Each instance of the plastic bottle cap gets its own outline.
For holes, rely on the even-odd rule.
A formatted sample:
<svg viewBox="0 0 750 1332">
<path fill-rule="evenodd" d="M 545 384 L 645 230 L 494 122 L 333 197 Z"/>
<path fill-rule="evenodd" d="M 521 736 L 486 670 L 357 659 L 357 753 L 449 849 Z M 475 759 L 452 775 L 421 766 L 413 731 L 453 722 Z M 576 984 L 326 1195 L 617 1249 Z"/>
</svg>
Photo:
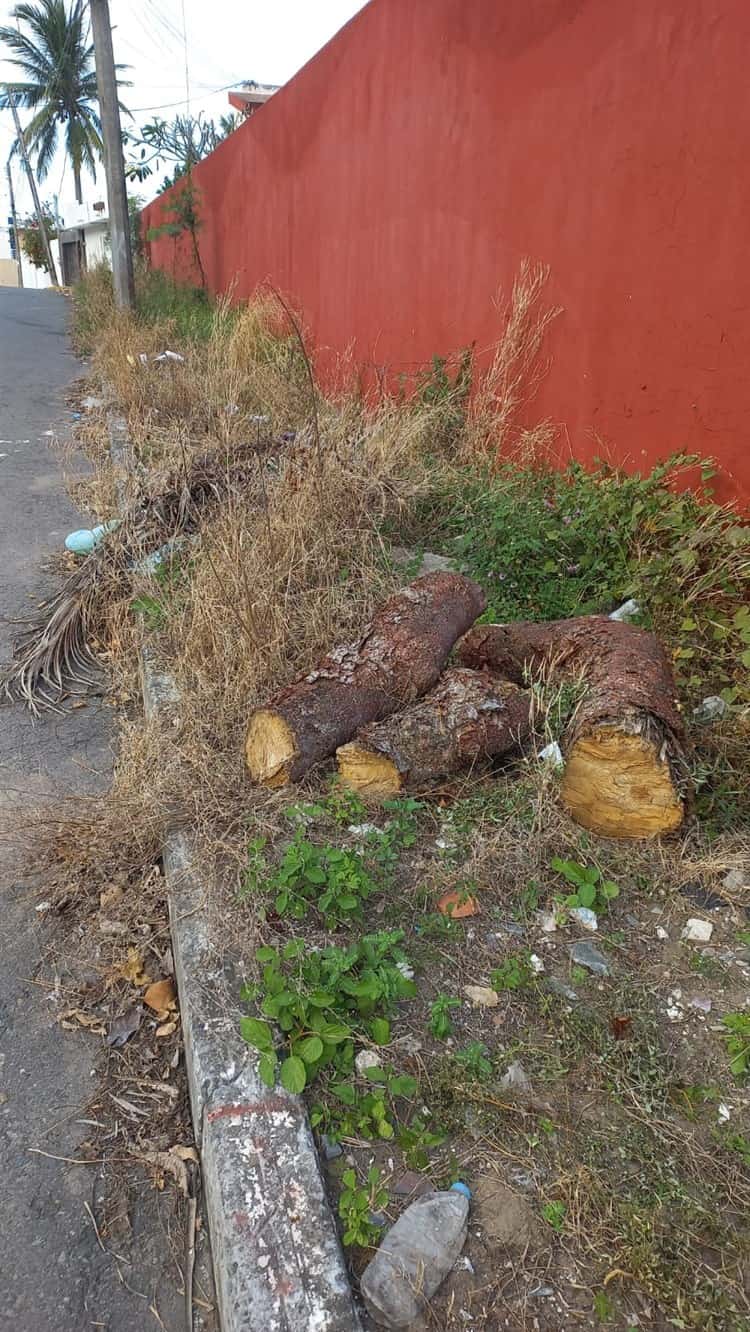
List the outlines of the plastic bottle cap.
<svg viewBox="0 0 750 1332">
<path fill-rule="evenodd" d="M 463 1181 L 456 1181 L 449 1187 L 453 1191 L 459 1192 L 469 1200 L 471 1200 L 472 1195 L 469 1187 Z"/>
</svg>

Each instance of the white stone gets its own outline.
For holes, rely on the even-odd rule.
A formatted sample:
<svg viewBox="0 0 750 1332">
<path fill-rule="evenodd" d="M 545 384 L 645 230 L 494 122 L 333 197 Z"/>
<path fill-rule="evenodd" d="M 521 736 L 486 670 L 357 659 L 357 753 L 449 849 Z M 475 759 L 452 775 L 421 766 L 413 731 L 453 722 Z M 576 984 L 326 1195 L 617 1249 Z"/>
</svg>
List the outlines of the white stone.
<svg viewBox="0 0 750 1332">
<path fill-rule="evenodd" d="M 668 932 L 663 926 L 658 926 L 656 929 L 656 935 L 658 939 L 663 940 L 668 940 L 669 936 Z"/>
<path fill-rule="evenodd" d="M 570 916 L 576 920 L 583 928 L 591 932 L 597 931 L 598 927 L 598 919 L 596 913 L 591 909 L 587 907 L 577 907 L 570 910 Z"/>
<path fill-rule="evenodd" d="M 382 1060 L 382 1056 L 376 1051 L 364 1049 L 359 1052 L 355 1059 L 355 1067 L 358 1074 L 363 1075 L 367 1069 L 381 1066 Z"/>
<path fill-rule="evenodd" d="M 706 943 L 710 941 L 713 931 L 713 924 L 700 918 L 689 918 L 682 932 L 682 937 L 685 941 Z"/>
</svg>

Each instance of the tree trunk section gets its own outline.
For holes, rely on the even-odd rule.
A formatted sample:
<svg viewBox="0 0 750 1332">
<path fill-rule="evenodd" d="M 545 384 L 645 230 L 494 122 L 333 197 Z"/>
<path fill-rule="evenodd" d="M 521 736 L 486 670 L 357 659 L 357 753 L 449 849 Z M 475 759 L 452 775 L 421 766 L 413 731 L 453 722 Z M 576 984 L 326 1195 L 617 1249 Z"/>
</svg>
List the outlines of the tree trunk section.
<svg viewBox="0 0 750 1332">
<path fill-rule="evenodd" d="M 476 626 L 458 645 L 457 660 L 474 669 L 487 667 L 520 684 L 531 674 L 546 674 L 552 679 L 581 680 L 586 689 L 569 725 L 564 743 L 566 763 L 562 781 L 562 798 L 576 822 L 605 836 L 641 838 L 672 831 L 682 822 L 690 786 L 684 750 L 684 728 L 669 660 L 656 637 L 640 628 L 596 615 L 548 623 L 521 622 L 507 625 Z"/>
<path fill-rule="evenodd" d="M 397 795 L 404 787 L 421 788 L 440 776 L 451 774 L 516 748 L 530 730 L 530 696 L 512 683 L 464 667 L 446 671 L 434 688 L 416 703 L 385 720 L 364 727 L 351 742 L 337 749 L 337 759 L 341 780 L 367 798 L 386 799 Z"/>
<path fill-rule="evenodd" d="M 251 714 L 246 737 L 246 762 L 254 781 L 273 787 L 300 780 L 315 764 L 329 757 L 368 723 L 387 717 L 417 699 L 437 682 L 454 644 L 485 608 L 485 596 L 476 583 L 456 573 L 427 574 L 393 596 L 378 612 L 359 641 L 335 648 L 311 674 L 281 691 L 265 707 Z"/>
</svg>

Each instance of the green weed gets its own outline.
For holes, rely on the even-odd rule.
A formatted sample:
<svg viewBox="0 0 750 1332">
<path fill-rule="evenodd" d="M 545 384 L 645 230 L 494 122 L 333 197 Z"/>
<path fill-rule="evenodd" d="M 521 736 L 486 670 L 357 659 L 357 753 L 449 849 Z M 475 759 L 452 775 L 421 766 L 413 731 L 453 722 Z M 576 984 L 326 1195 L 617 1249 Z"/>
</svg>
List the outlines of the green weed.
<svg viewBox="0 0 750 1332">
<path fill-rule="evenodd" d="M 242 1000 L 257 1003 L 264 1018 L 243 1017 L 240 1022 L 241 1036 L 260 1053 L 259 1074 L 267 1086 L 274 1086 L 279 1059 L 274 1031 L 267 1019 L 271 1019 L 282 1031 L 283 1057 L 279 1071 L 282 1084 L 290 1091 L 301 1092 L 324 1067 L 332 1066 L 340 1075 L 352 1072 L 355 1037 L 385 1045 L 390 1037 L 388 1017 L 400 999 L 415 997 L 416 988 L 401 968 L 407 968 L 407 959 L 400 946 L 402 931 L 368 935 L 345 948 L 332 946 L 311 952 L 303 940 L 292 940 L 280 951 L 269 946 L 257 950 L 256 958 L 262 967 L 261 982 L 243 987 Z"/>
<path fill-rule="evenodd" d="M 439 1040 L 444 1040 L 451 1035 L 454 1029 L 450 1016 L 450 1009 L 462 1006 L 459 999 L 441 993 L 431 1005 L 429 1024 L 432 1035 Z"/>
<path fill-rule="evenodd" d="M 387 1205 L 388 1194 L 381 1181 L 381 1170 L 373 1165 L 368 1171 L 365 1186 L 359 1186 L 355 1169 L 347 1169 L 342 1176 L 343 1188 L 339 1198 L 338 1211 L 343 1224 L 342 1243 L 347 1246 L 371 1247 L 381 1236 L 381 1228 L 371 1220 L 372 1215 Z"/>
<path fill-rule="evenodd" d="M 736 1080 L 741 1083 L 747 1080 L 750 1070 L 750 1013 L 744 1012 L 735 1012 L 726 1015 L 722 1020 L 723 1025 L 727 1028 L 727 1035 L 723 1037 L 730 1059 L 730 1069 Z"/>
<path fill-rule="evenodd" d="M 582 907 L 592 909 L 598 914 L 607 910 L 610 902 L 619 896 L 619 886 L 612 881 L 604 879 L 599 869 L 594 866 L 584 866 L 577 862 L 554 857 L 550 863 L 552 869 L 561 875 L 575 891 L 560 900 L 570 909 Z"/>
</svg>

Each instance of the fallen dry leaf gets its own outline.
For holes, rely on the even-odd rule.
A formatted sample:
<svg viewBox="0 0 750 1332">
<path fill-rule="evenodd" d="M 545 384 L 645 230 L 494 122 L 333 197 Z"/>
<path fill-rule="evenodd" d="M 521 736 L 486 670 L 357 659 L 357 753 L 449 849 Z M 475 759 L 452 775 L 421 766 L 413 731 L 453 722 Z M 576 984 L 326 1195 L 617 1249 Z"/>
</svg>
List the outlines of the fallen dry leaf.
<svg viewBox="0 0 750 1332">
<path fill-rule="evenodd" d="M 463 992 L 469 999 L 474 1006 L 486 1007 L 490 1008 L 495 1007 L 499 1004 L 499 995 L 495 990 L 485 987 L 472 985 L 464 986 Z"/>
<path fill-rule="evenodd" d="M 118 969 L 118 975 L 124 979 L 130 981 L 133 985 L 141 987 L 149 984 L 151 978 L 143 968 L 143 958 L 137 947 L 131 946 L 128 950 L 126 962 Z"/>
<path fill-rule="evenodd" d="M 59 1020 L 62 1027 L 67 1030 L 75 1030 L 82 1027 L 104 1036 L 106 1028 L 102 1019 L 79 1009 L 71 1009 L 61 1014 Z"/>
<path fill-rule="evenodd" d="M 164 1023 L 157 1027 L 155 1034 L 157 1038 L 162 1038 L 173 1034 L 177 1026 L 177 1020 L 172 1020 Z"/>
<path fill-rule="evenodd" d="M 457 919 L 472 916 L 479 913 L 479 906 L 476 899 L 464 893 L 449 892 L 438 900 L 438 909 L 441 914 Z"/>
<path fill-rule="evenodd" d="M 165 1014 L 176 1007 L 176 994 L 173 979 L 167 978 L 152 983 L 145 992 L 144 997 L 145 1003 L 152 1009 L 160 1014 Z"/>
<path fill-rule="evenodd" d="M 198 1162 L 197 1152 L 192 1148 L 176 1147 L 166 1151 L 147 1151 L 138 1153 L 138 1158 L 156 1168 L 157 1172 L 156 1184 L 159 1189 L 164 1189 L 164 1173 L 168 1173 L 172 1176 L 183 1195 L 187 1197 L 189 1192 L 189 1176 L 186 1161 Z"/>
</svg>

